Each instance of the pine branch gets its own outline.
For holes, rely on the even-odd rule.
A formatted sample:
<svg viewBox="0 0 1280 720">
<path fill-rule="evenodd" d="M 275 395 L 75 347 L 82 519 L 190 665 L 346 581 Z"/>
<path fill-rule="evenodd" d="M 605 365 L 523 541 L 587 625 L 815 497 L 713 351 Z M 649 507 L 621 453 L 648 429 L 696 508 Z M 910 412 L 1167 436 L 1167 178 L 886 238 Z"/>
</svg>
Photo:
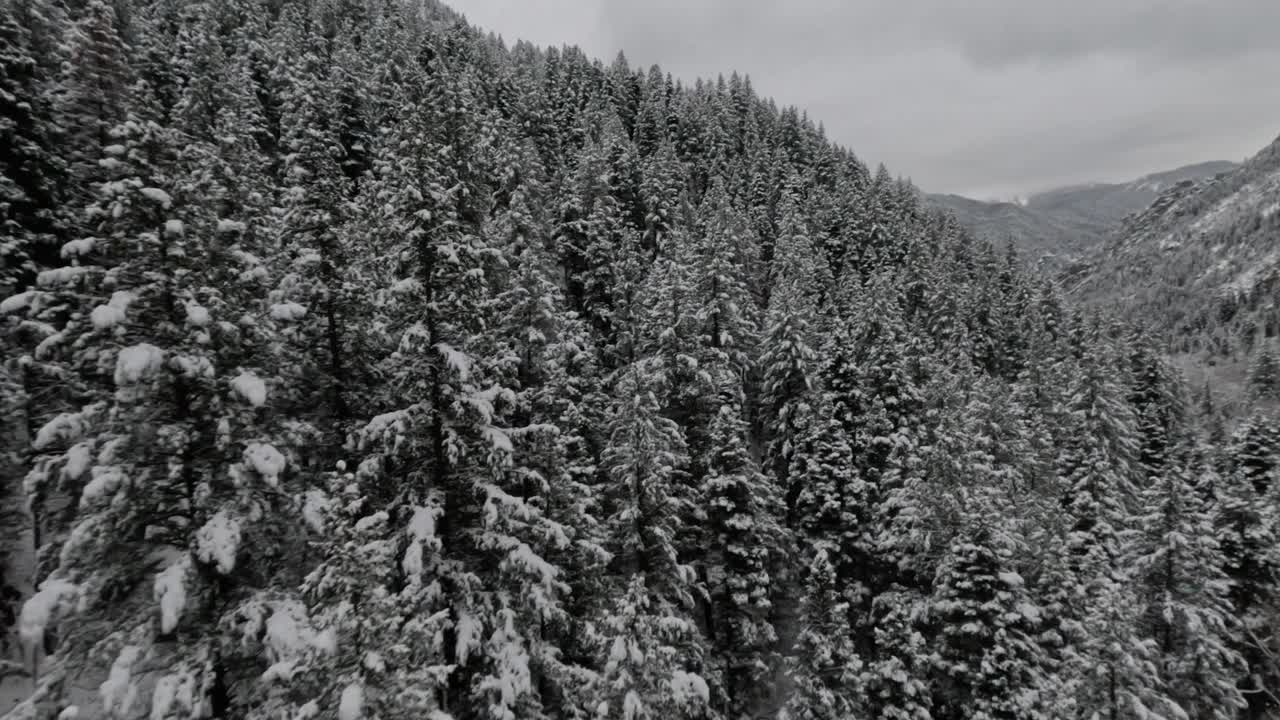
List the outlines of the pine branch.
<svg viewBox="0 0 1280 720">
<path fill-rule="evenodd" d="M 1265 642 L 1257 636 L 1253 629 L 1249 627 L 1244 622 L 1241 625 L 1258 650 L 1266 657 L 1276 674 L 1280 676 L 1280 660 L 1275 653 L 1269 650 Z M 1268 689 L 1259 680 L 1257 688 L 1250 690 L 1242 690 L 1247 694 L 1265 694 L 1275 705 L 1280 706 L 1280 697 Z"/>
</svg>

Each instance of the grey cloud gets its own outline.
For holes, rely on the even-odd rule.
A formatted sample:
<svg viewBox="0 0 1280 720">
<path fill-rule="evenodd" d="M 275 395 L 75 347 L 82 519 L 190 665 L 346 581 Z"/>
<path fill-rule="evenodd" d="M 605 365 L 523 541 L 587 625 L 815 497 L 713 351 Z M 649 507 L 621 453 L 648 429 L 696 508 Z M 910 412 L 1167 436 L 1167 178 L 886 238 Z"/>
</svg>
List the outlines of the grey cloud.
<svg viewBox="0 0 1280 720">
<path fill-rule="evenodd" d="M 1012 2 L 1008 0 L 986 0 L 974 6 L 967 3 L 950 4 L 938 17 L 969 57 L 977 62 L 996 64 L 1025 61 L 1060 61 L 1096 53 L 1115 53 L 1145 56 L 1176 63 L 1198 62 L 1264 50 L 1280 49 L 1280 35 L 1273 31 L 1280 23 L 1280 4 L 1269 0 L 1228 2 L 1207 2 L 1203 0 L 1089 0 L 1065 3 Z"/>
<path fill-rule="evenodd" d="M 848 56 L 881 55 L 912 46 L 950 47 L 978 65 L 1061 61 L 1096 53 L 1117 53 L 1148 56 L 1171 62 L 1188 62 L 1280 48 L 1280 4 L 1272 0 L 929 0 L 903 0 L 891 3 L 820 0 L 781 3 L 770 0 L 706 0 L 689 4 L 667 0 L 639 4 L 625 0 L 607 0 L 600 5 L 605 21 L 624 46 L 665 47 L 681 55 L 695 51 L 708 36 L 738 48 L 803 47 Z"/>
</svg>

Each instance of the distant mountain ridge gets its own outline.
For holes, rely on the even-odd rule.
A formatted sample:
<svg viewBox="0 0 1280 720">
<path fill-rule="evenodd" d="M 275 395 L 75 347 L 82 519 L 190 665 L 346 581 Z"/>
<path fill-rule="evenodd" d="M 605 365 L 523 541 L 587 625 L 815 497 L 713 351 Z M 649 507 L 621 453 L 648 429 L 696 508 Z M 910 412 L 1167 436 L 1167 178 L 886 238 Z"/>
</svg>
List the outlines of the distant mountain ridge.
<svg viewBox="0 0 1280 720">
<path fill-rule="evenodd" d="M 1001 243 L 1011 240 L 1033 262 L 1043 262 L 1052 269 L 1068 267 L 1119 229 L 1125 218 L 1146 209 L 1165 190 L 1182 182 L 1204 180 L 1235 169 L 1239 165 L 1228 161 L 1209 161 L 1151 174 L 1129 182 L 1077 184 L 1033 194 L 1022 203 L 1004 202 L 984 202 L 956 195 L 936 194 L 926 196 L 927 201 L 950 211 L 981 238 Z"/>
</svg>

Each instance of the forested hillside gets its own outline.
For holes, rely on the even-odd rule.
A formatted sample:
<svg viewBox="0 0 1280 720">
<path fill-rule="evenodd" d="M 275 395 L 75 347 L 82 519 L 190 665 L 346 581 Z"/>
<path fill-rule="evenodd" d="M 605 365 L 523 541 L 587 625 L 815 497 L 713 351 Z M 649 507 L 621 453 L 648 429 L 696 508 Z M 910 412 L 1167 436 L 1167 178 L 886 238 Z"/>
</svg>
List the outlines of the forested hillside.
<svg viewBox="0 0 1280 720">
<path fill-rule="evenodd" d="M 1156 342 L 1106 318 L 1074 312 L 1009 252 L 976 239 L 881 167 L 872 171 L 797 109 L 775 107 L 740 76 L 683 84 L 660 71 L 487 37 L 447 9 L 425 0 L 0 0 L 0 218 L 4 506 L 30 526 L 7 522 L 5 582 L 17 589 L 3 684 L 22 693 L 5 718 L 676 719 L 1269 718 L 1277 711 L 1277 425 L 1266 415 L 1243 421 L 1231 436 L 1202 418 Z"/>
</svg>

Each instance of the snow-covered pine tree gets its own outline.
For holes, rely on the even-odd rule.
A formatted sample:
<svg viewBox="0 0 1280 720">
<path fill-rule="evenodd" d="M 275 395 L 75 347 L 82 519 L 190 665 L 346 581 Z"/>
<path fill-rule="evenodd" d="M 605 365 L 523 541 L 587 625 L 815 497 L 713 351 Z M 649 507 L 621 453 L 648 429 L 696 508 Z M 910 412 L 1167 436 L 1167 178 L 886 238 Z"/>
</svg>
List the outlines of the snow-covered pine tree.
<svg viewBox="0 0 1280 720">
<path fill-rule="evenodd" d="M 1255 401 L 1271 401 L 1280 400 L 1280 360 L 1277 359 L 1273 350 L 1269 345 L 1264 345 L 1255 354 L 1249 369 L 1248 384 L 1250 392 Z"/>
<path fill-rule="evenodd" d="M 640 89 L 641 94 L 633 137 L 639 153 L 646 158 L 654 154 L 667 138 L 668 116 L 668 85 L 660 67 L 653 64 L 647 71 Z"/>
<path fill-rule="evenodd" d="M 57 54 L 51 43 L 62 24 L 60 9 L 40 0 L 7 3 L 0 7 L 0 269 L 0 343 L 7 351 L 0 373 L 0 402 L 5 420 L 0 428 L 4 482 L 0 510 L 6 530 L 0 540 L 0 614 L 12 625 L 18 613 L 19 589 L 27 580 L 18 577 L 23 553 L 23 534 L 29 523 L 22 480 L 30 466 L 29 443 L 47 413 L 57 413 L 66 383 L 58 377 L 58 366 L 35 363 L 28 353 L 56 331 L 55 317 L 38 317 L 41 303 L 34 286 L 40 272 L 63 263 L 59 255 L 66 167 L 57 148 L 50 89 Z M 35 542 L 41 542 L 39 521 L 33 529 Z"/>
<path fill-rule="evenodd" d="M 1171 696 L 1190 717 L 1222 719 L 1232 718 L 1245 703 L 1236 685 L 1246 666 L 1238 651 L 1240 629 L 1236 627 L 1228 594 L 1229 584 L 1210 512 L 1197 485 L 1207 483 L 1217 484 L 1201 453 L 1189 453 L 1183 448 L 1170 448 L 1174 453 L 1143 493 L 1141 510 L 1137 520 L 1139 534 L 1127 549 L 1126 565 L 1134 569 L 1144 609 L 1141 633 L 1155 643 L 1159 655 L 1158 668 Z"/>
<path fill-rule="evenodd" d="M 623 575 L 642 574 L 651 592 L 665 602 L 678 604 L 691 602 L 689 568 L 680 563 L 675 540 L 682 518 L 687 516 L 693 499 L 688 484 L 682 477 L 687 471 L 689 461 L 685 442 L 676 423 L 662 416 L 654 387 L 660 387 L 663 381 L 651 362 L 643 361 L 627 368 L 617 384 L 615 405 L 609 421 L 609 443 L 603 458 L 610 482 L 608 487 L 610 514 L 610 547 L 615 565 Z"/>
<path fill-rule="evenodd" d="M 767 442 L 764 463 L 781 489 L 789 486 L 788 471 L 800 436 L 809 420 L 815 396 L 817 355 L 811 345 L 810 326 L 803 312 L 794 313 L 782 308 L 780 302 L 769 311 L 767 330 L 761 347 L 762 387 L 761 415 Z"/>
<path fill-rule="evenodd" d="M 55 416 L 33 439 L 42 455 L 28 478 L 28 491 L 38 496 L 69 495 L 69 532 L 50 541 L 57 562 L 23 612 L 29 621 L 23 638 L 31 651 L 59 619 L 62 636 L 36 698 L 58 697 L 65 673 L 93 666 L 102 658 L 115 663 L 101 694 L 107 714 L 124 715 L 153 663 L 165 663 L 172 671 L 158 678 L 150 700 L 155 716 L 202 712 L 221 703 L 215 687 L 225 681 L 218 627 L 220 609 L 246 589 L 285 580 L 294 545 L 291 523 L 265 522 L 282 511 L 281 490 L 289 460 L 275 445 L 289 448 L 293 433 L 271 422 L 264 410 L 278 385 L 257 366 L 265 356 L 252 348 L 271 345 L 264 307 L 223 288 L 221 273 L 232 261 L 215 243 L 216 219 L 199 201 L 209 190 L 200 171 L 210 161 L 202 145 L 180 146 L 172 131 L 132 118 L 113 131 L 102 166 L 110 175 L 89 215 L 95 236 L 68 242 L 62 252 L 74 264 L 44 273 L 42 285 L 78 297 L 78 307 L 50 347 L 69 377 L 83 374 L 84 409 Z M 237 562 L 248 544 L 263 548 L 251 568 Z"/>
<path fill-rule="evenodd" d="M 340 438 L 343 426 L 356 416 L 354 370 L 350 362 L 363 295 L 343 272 L 351 265 L 351 239 L 343 232 L 353 212 L 352 201 L 354 187 L 342 168 L 347 156 L 340 137 L 341 126 L 331 68 L 331 43 L 318 33 L 314 22 L 303 5 L 287 4 L 276 27 L 277 65 L 272 70 L 275 82 L 283 86 L 280 125 L 283 167 L 279 202 L 282 206 L 280 256 L 274 263 L 282 272 L 276 319 L 299 324 L 294 341 L 304 347 L 323 346 L 324 353 L 305 353 L 289 385 L 310 405 L 320 424 Z M 316 395 L 324 398 L 319 408 L 314 405 Z"/>
<path fill-rule="evenodd" d="M 689 350 L 696 367 L 697 377 L 683 388 L 683 411 L 678 417 L 689 446 L 692 478 L 696 484 L 705 478 L 722 449 L 711 436 L 716 419 L 726 405 L 741 406 L 734 411 L 744 423 L 748 409 L 743 402 L 749 397 L 755 398 L 755 387 L 747 387 L 755 364 L 754 354 L 758 347 L 758 329 L 754 304 L 746 283 L 747 266 L 743 223 L 730 204 L 722 181 L 713 182 L 700 211 L 702 227 L 695 238 L 681 237 L 691 243 L 681 259 L 690 266 L 675 276 L 687 278 L 688 328 L 691 332 Z M 740 442 L 748 448 L 755 440 L 743 425 Z"/>
<path fill-rule="evenodd" d="M 1069 526 L 1065 536 L 1066 574 L 1052 591 L 1047 604 L 1059 613 L 1054 619 L 1065 641 L 1061 671 L 1068 695 L 1076 700 L 1082 713 L 1162 713 L 1176 711 L 1176 706 L 1155 667 L 1157 656 L 1153 645 L 1138 634 L 1140 611 L 1135 587 L 1121 561 L 1127 544 L 1129 515 L 1136 504 L 1136 463 L 1138 446 L 1133 411 L 1124 398 L 1124 390 L 1107 368 L 1115 361 L 1115 353 L 1100 341 L 1089 350 L 1092 359 L 1077 366 L 1069 383 L 1069 443 L 1059 452 L 1058 471 Z"/>
<path fill-rule="evenodd" d="M 714 377 L 705 365 L 710 350 L 703 341 L 696 290 L 694 241 L 684 232 L 670 239 L 671 251 L 660 256 L 649 271 L 638 293 L 639 305 L 643 310 L 638 329 L 637 356 L 649 361 L 660 374 L 663 412 L 685 431 L 704 432 L 706 428 L 708 398 L 714 398 L 724 378 Z"/>
<path fill-rule="evenodd" d="M 1081 717 L 1183 717 L 1184 713 L 1172 695 L 1159 670 L 1159 652 L 1153 641 L 1143 638 L 1137 631 L 1143 612 L 1130 577 L 1120 575 L 1093 581 L 1085 591 L 1089 601 L 1085 619 L 1077 626 L 1077 637 L 1066 645 L 1059 681 Z"/>
<path fill-rule="evenodd" d="M 664 141 L 656 147 L 653 153 L 645 157 L 642 168 L 641 198 L 645 211 L 642 239 L 643 246 L 651 258 L 666 250 L 667 243 L 678 220 L 683 191 L 683 169 L 676 156 L 674 145 L 669 141 Z"/>
<path fill-rule="evenodd" d="M 815 280 L 821 277 L 821 263 L 809 239 L 793 191 L 783 195 L 779 235 L 775 243 L 775 256 L 770 268 L 771 281 L 765 331 L 760 350 L 762 424 L 766 441 L 765 465 L 785 495 L 789 496 L 789 472 L 796 446 L 808 422 L 816 396 L 818 361 L 814 346 L 813 327 L 817 317 Z M 788 518 L 793 520 L 792 502 L 788 502 Z"/>
<path fill-rule="evenodd" d="M 1265 717 L 1278 703 L 1269 691 L 1276 679 L 1278 669 L 1272 657 L 1273 646 L 1266 637 L 1274 611 L 1270 601 L 1280 580 L 1280 559 L 1273 549 L 1280 540 L 1280 514 L 1277 510 L 1275 474 L 1278 443 L 1274 417 L 1256 412 L 1237 427 L 1225 452 L 1225 472 L 1214 480 L 1215 524 L 1225 572 L 1230 582 L 1229 595 L 1241 642 L 1238 648 L 1249 668 L 1239 682 L 1249 704 L 1246 715 L 1250 717 Z"/>
<path fill-rule="evenodd" d="M 818 400 L 813 379 L 816 354 L 807 344 L 807 326 L 786 316 L 774 318 L 767 339 L 762 362 L 765 366 L 763 387 L 765 399 L 763 413 L 768 442 L 764 461 L 774 482 L 783 494 L 788 527 L 794 525 L 796 500 L 799 487 L 790 477 L 800 442 L 813 419 L 813 404 Z"/>
<path fill-rule="evenodd" d="M 1023 579 L 1014 567 L 1014 537 L 1001 526 L 995 505 L 976 501 L 970 511 L 976 513 L 965 520 L 969 525 L 951 544 L 935 581 L 930 616 L 939 633 L 938 676 L 934 689 L 933 718 L 1049 718 L 1053 709 L 1043 704 L 1044 665 L 1039 644 L 1034 640 L 1039 631 L 1040 611 L 1029 596 Z"/>
<path fill-rule="evenodd" d="M 703 482 L 702 501 L 707 507 L 708 543 L 704 557 L 712 603 L 710 637 L 722 665 L 727 698 L 726 717 L 750 714 L 772 693 L 769 683 L 776 660 L 772 655 L 778 638 L 770 618 L 772 599 L 780 592 L 770 571 L 785 560 L 783 531 L 777 519 L 782 515 L 780 496 L 775 485 L 760 472 L 748 449 L 748 429 L 739 406 L 726 396 L 708 432 L 712 453 Z"/>
<path fill-rule="evenodd" d="M 902 321 L 894 279 L 882 275 L 866 287 L 850 290 L 851 298 L 839 302 L 828 311 L 821 375 L 823 384 L 852 453 L 852 470 L 860 485 L 860 500 L 847 507 L 858 522 L 847 523 L 842 547 L 849 566 L 836 566 L 844 578 L 856 578 L 859 652 L 873 654 L 874 636 L 869 613 L 874 594 L 888 589 L 897 579 L 897 569 L 877 551 L 880 533 L 887 519 L 885 501 L 904 478 L 903 470 L 911 464 L 923 410 L 921 396 L 906 358 L 915 354 L 909 348 L 913 342 Z"/>
<path fill-rule="evenodd" d="M 572 308 L 590 322 L 603 347 L 609 347 L 617 341 L 617 330 L 613 317 L 615 310 L 614 291 L 624 284 L 619 276 L 620 265 L 639 249 L 639 233 L 627 226 L 626 209 L 618 192 L 620 167 L 615 158 L 630 157 L 634 152 L 617 116 L 606 108 L 597 108 L 584 118 L 587 143 L 578 156 L 571 180 L 565 188 L 555 235 L 555 243 L 565 270 L 568 297 Z"/>
<path fill-rule="evenodd" d="M 609 481 L 606 502 L 614 575 L 625 584 L 614 607 L 607 608 L 601 623 L 601 652 L 606 661 L 595 693 L 599 718 L 656 718 L 673 713 L 678 717 L 702 717 L 711 698 L 708 679 L 704 674 L 705 643 L 687 611 L 694 602 L 695 580 L 693 569 L 682 563 L 676 542 L 682 518 L 688 516 L 693 499 L 681 475 L 687 471 L 688 455 L 677 424 L 662 416 L 654 387 L 661 384 L 661 377 L 651 363 L 641 362 L 625 369 L 615 389 L 616 403 L 609 422 L 610 442 L 603 458 Z"/>
<path fill-rule="evenodd" d="M 575 675 L 557 670 L 558 654 L 541 628 L 564 623 L 562 600 L 569 589 L 545 553 L 569 550 L 570 531 L 546 512 L 547 488 L 517 450 L 513 437 L 526 429 L 507 426 L 515 392 L 499 384 L 502 358 L 480 355 L 493 306 L 484 278 L 499 253 L 461 222 L 450 137 L 437 135 L 436 115 L 449 112 L 450 75 L 438 65 L 435 74 L 410 89 L 401 125 L 389 131 L 378 149 L 375 175 L 368 188 L 371 227 L 378 246 L 388 248 L 379 315 L 397 344 L 382 364 L 390 410 L 372 419 L 362 433 L 361 494 L 373 503 L 359 522 L 373 522 L 384 511 L 406 545 L 401 562 L 406 584 L 421 583 L 409 599 L 413 614 L 441 615 L 443 642 L 430 657 L 436 673 L 434 689 L 440 709 L 465 716 L 472 708 L 492 718 L 539 717 L 561 698 L 574 698 Z M 424 512 L 440 518 L 431 522 L 439 551 L 429 553 L 418 527 Z M 393 697 L 404 691 L 398 685 L 370 685 L 370 676 L 362 672 L 362 687 Z M 395 713 L 418 712 L 413 695 Z M 537 679 L 561 684 L 553 690 L 534 685 Z M 340 645 L 358 627 L 337 634 Z"/>
<path fill-rule="evenodd" d="M 497 234 L 509 275 L 494 273 L 503 287 L 496 300 L 498 308 L 493 334 L 496 356 L 510 358 L 505 381 L 515 389 L 511 412 L 513 448 L 520 459 L 520 495 L 527 500 L 539 500 L 542 511 L 562 524 L 571 541 L 567 548 L 543 541 L 533 543 L 534 550 L 561 566 L 571 591 L 566 601 L 568 610 L 555 624 L 545 623 L 542 632 L 559 640 L 560 657 L 538 658 L 533 667 L 536 682 L 546 673 L 564 673 L 557 663 L 576 660 L 585 664 L 593 660 L 586 624 L 607 602 L 608 590 L 601 575 L 609 554 L 601 547 L 603 528 L 599 516 L 598 457 L 603 408 L 591 406 L 602 402 L 600 371 L 587 327 L 567 311 L 562 290 L 551 279 L 555 264 L 547 249 L 547 232 L 523 184 L 512 191 L 507 209 L 496 216 L 492 231 Z M 556 692 L 556 683 L 543 682 L 545 692 Z"/>
<path fill-rule="evenodd" d="M 69 174 L 68 192 L 64 209 L 68 221 L 79 227 L 82 209 L 94 200 L 92 183 L 103 178 L 99 162 L 103 147 L 114 144 L 110 134 L 114 127 L 125 119 L 130 86 L 134 76 L 123 40 L 117 10 L 104 0 L 89 0 L 66 35 L 68 54 L 54 92 L 55 121 L 61 130 L 59 141 L 64 144 L 62 152 Z"/>
<path fill-rule="evenodd" d="M 876 653 L 859 652 L 863 671 L 859 673 L 856 691 L 864 712 L 874 717 L 892 718 L 896 720 L 932 720 L 932 699 L 928 677 L 933 661 L 927 638 L 935 635 L 928 622 L 929 600 L 917 590 L 893 586 L 873 599 L 866 624 L 871 628 Z"/>
<path fill-rule="evenodd" d="M 1188 429 L 1186 422 L 1187 401 L 1183 384 L 1173 368 L 1153 347 L 1149 339 L 1140 337 L 1132 340 L 1127 359 L 1130 375 L 1129 402 L 1134 408 L 1139 447 L 1137 461 L 1143 475 L 1139 479 L 1143 485 L 1161 476 L 1166 465 L 1172 461 L 1171 455 L 1175 447 L 1186 444 Z"/>
<path fill-rule="evenodd" d="M 0 147 L 5 148 L 0 154 L 0 293 L 6 297 L 30 286 L 38 270 L 58 264 L 56 236 L 60 226 L 57 216 L 62 188 L 62 162 L 53 147 L 54 132 L 48 86 L 31 37 L 32 30 L 21 23 L 17 13 L 7 6 L 0 14 Z"/>
<path fill-rule="evenodd" d="M 215 126 L 220 110 L 228 99 L 225 94 L 236 91 L 237 86 L 227 82 L 230 69 L 219 33 L 220 18 L 213 4 L 189 6 L 179 17 L 179 27 L 174 39 L 176 47 L 173 71 L 177 77 L 181 90 L 172 109 L 172 125 L 192 137 L 208 143 L 214 140 Z M 248 88 L 239 88 L 240 93 L 253 88 L 251 84 Z"/>
<path fill-rule="evenodd" d="M 852 462 L 852 449 L 830 402 L 824 399 L 816 406 L 811 420 L 798 440 L 788 471 L 789 485 L 786 492 L 788 526 L 799 533 L 804 544 L 826 542 L 831 548 L 830 559 L 843 583 L 852 581 L 852 543 L 857 542 L 863 531 L 860 512 L 867 499 L 867 491 Z M 841 589 L 845 592 L 865 592 L 865 587 L 859 588 L 844 584 Z"/>
<path fill-rule="evenodd" d="M 700 639 L 695 625 L 669 604 L 654 595 L 643 574 L 632 578 L 601 620 L 602 669 L 593 689 L 593 713 L 588 716 L 599 720 L 662 720 L 666 718 L 681 720 L 701 720 L 718 717 L 710 712 L 711 688 L 699 670 L 701 665 Z"/>
<path fill-rule="evenodd" d="M 787 679 L 791 690 L 780 717 L 798 720 L 836 720 L 853 716 L 860 708 L 857 693 L 860 661 L 853 645 L 848 605 L 825 547 L 820 543 L 810 562 L 805 578 L 799 620 L 799 630 L 786 662 Z"/>
<path fill-rule="evenodd" d="M 1138 450 L 1133 410 L 1125 401 L 1123 389 L 1108 370 L 1107 362 L 1089 362 L 1078 367 L 1071 381 L 1069 409 L 1073 431 L 1060 452 L 1058 474 L 1063 484 L 1063 501 L 1073 525 L 1068 543 L 1085 572 L 1107 574 L 1119 557 L 1121 537 L 1126 528 L 1129 510 L 1136 498 L 1135 465 Z M 1104 348 L 1096 348 L 1098 354 L 1106 352 Z"/>
<path fill-rule="evenodd" d="M 716 180 L 708 192 L 700 210 L 703 231 L 694 242 L 693 256 L 694 300 L 701 344 L 706 348 L 704 364 L 721 366 L 718 372 L 742 376 L 754 360 L 752 356 L 757 346 L 758 323 L 753 300 L 745 280 L 749 265 L 757 259 L 746 234 L 745 224 L 730 203 L 722 181 Z"/>
</svg>

